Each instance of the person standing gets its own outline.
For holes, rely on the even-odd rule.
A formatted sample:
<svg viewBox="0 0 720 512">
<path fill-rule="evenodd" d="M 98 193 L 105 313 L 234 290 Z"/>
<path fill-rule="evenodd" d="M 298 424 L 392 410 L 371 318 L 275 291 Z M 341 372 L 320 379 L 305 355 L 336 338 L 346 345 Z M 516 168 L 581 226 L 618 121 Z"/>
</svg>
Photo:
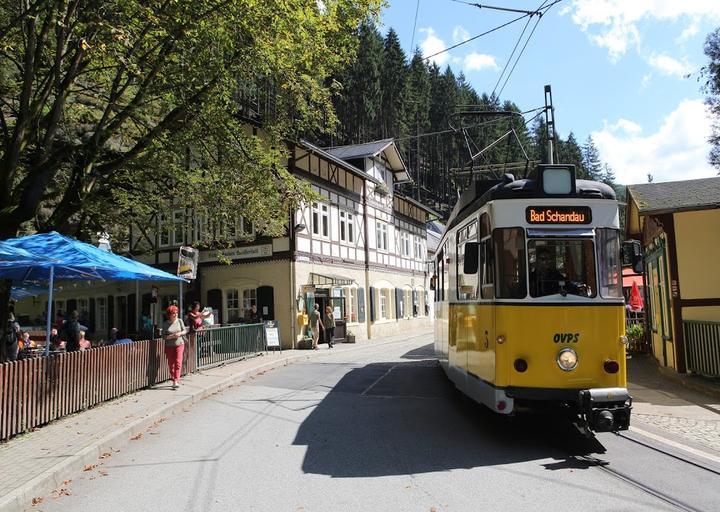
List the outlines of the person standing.
<svg viewBox="0 0 720 512">
<path fill-rule="evenodd" d="M 79 320 L 79 315 L 77 311 L 72 311 L 69 320 L 65 320 L 64 329 L 66 340 L 66 352 L 80 351 L 80 333 L 82 329 Z"/>
<path fill-rule="evenodd" d="M 5 332 L 6 356 L 7 361 L 11 362 L 18 360 L 18 350 L 19 348 L 18 343 L 21 338 L 21 332 L 19 324 L 16 322 L 13 312 L 8 314 L 7 324 Z"/>
<path fill-rule="evenodd" d="M 250 310 L 248 310 L 247 319 L 247 323 L 252 324 L 263 323 L 262 315 L 258 311 L 256 304 L 252 304 Z"/>
<path fill-rule="evenodd" d="M 325 310 L 325 320 L 324 325 L 325 339 L 327 343 L 329 348 L 333 348 L 333 341 L 335 326 L 335 319 L 332 308 L 328 305 Z"/>
<path fill-rule="evenodd" d="M 168 362 L 171 379 L 173 382 L 172 388 L 177 389 L 179 385 L 180 375 L 182 368 L 183 355 L 185 346 L 185 338 L 187 331 L 182 319 L 178 318 L 179 311 L 177 306 L 171 305 L 166 309 L 167 318 L 164 322 L 162 328 L 162 335 L 165 345 L 165 352 Z"/>
<path fill-rule="evenodd" d="M 309 325 L 311 330 L 312 342 L 312 349 L 317 349 L 318 342 L 320 333 L 319 334 L 319 329 L 324 327 L 319 310 L 319 305 L 315 303 L 312 311 L 309 316 Z"/>
<path fill-rule="evenodd" d="M 211 313 L 201 310 L 201 306 L 198 301 L 193 302 L 190 310 L 188 313 L 188 326 L 191 333 L 202 330 L 203 326 L 203 319 L 209 317 Z"/>
</svg>

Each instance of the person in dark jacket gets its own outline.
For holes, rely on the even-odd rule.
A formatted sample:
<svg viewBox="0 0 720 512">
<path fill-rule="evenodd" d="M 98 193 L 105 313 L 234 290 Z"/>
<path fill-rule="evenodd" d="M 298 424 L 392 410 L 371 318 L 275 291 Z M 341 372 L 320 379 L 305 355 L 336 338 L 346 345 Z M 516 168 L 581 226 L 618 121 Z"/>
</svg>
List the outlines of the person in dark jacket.
<svg viewBox="0 0 720 512">
<path fill-rule="evenodd" d="M 79 313 L 76 311 L 72 311 L 68 320 L 66 320 L 64 329 L 66 340 L 66 352 L 80 351 L 80 332 L 83 330 L 79 322 Z"/>
</svg>

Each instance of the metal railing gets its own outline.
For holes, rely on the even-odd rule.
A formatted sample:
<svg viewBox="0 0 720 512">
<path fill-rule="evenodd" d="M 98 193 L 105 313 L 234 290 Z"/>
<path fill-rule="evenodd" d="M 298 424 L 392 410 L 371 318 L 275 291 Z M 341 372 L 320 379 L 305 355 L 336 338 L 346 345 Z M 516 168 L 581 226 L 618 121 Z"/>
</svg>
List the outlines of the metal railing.
<svg viewBox="0 0 720 512">
<path fill-rule="evenodd" d="M 258 355 L 266 349 L 266 342 L 263 324 L 244 324 L 210 328 L 195 333 L 197 352 L 198 369 L 202 369 Z"/>
<path fill-rule="evenodd" d="M 720 322 L 700 321 L 683 321 L 683 329 L 686 353 L 686 361 L 687 369 L 693 372 L 704 376 L 713 377 L 720 377 Z"/>
</svg>

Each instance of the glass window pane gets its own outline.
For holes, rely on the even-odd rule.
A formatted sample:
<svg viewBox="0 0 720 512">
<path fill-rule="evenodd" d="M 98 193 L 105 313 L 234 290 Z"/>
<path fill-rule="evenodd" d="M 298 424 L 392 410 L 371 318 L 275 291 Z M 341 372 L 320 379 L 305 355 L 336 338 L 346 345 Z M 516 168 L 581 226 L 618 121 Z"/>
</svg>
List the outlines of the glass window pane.
<svg viewBox="0 0 720 512">
<path fill-rule="evenodd" d="M 524 230 L 520 228 L 503 228 L 494 230 L 493 235 L 493 240 L 495 248 L 495 266 L 496 274 L 495 285 L 497 298 L 523 298 L 527 295 L 525 263 L 525 245 Z"/>
<path fill-rule="evenodd" d="M 530 295 L 534 297 L 543 297 L 557 294 L 566 295 L 574 295 L 584 297 L 596 297 L 597 291 L 595 272 L 595 261 L 593 243 L 590 239 L 578 240 L 539 239 L 530 241 L 528 245 L 530 270 Z"/>
<path fill-rule="evenodd" d="M 599 285 L 601 297 L 609 298 L 622 298 L 622 274 L 620 256 L 620 236 L 618 231 L 614 229 L 596 229 L 598 261 L 600 281 Z"/>
</svg>

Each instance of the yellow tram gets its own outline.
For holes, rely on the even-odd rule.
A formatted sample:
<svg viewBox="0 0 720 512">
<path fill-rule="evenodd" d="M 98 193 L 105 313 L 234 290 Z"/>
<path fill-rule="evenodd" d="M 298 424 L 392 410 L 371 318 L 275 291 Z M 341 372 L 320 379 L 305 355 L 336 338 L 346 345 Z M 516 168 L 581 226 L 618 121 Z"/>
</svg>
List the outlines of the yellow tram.
<svg viewBox="0 0 720 512">
<path fill-rule="evenodd" d="M 500 414 L 510 414 L 527 406 L 559 405 L 575 414 L 578 426 L 586 432 L 627 430 L 632 402 L 626 387 L 626 347 L 618 207 L 613 188 L 601 183 L 576 179 L 573 165 L 540 165 L 533 179 L 516 180 L 509 174 L 501 181 L 478 181 L 462 195 L 452 213 L 437 252 L 432 286 L 435 294 L 435 352 L 446 374 L 462 392 Z"/>
</svg>

